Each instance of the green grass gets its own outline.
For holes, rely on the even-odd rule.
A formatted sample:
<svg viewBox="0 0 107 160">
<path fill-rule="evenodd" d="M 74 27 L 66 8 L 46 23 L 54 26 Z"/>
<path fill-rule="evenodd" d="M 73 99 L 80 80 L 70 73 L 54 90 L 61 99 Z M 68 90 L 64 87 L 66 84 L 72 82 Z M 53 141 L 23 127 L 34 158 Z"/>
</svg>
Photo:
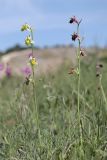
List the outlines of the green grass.
<svg viewBox="0 0 107 160">
<path fill-rule="evenodd" d="M 80 140 L 78 131 L 77 98 L 77 77 L 68 74 L 69 66 L 71 65 L 63 64 L 59 70 L 56 73 L 52 73 L 47 75 L 43 75 L 35 80 L 36 82 L 36 86 L 35 91 L 37 96 L 37 100 L 39 120 L 39 129 L 38 131 L 35 121 L 35 108 L 33 100 L 32 85 L 23 85 L 24 80 L 17 77 L 13 77 L 9 79 L 5 79 L 1 80 L 0 85 L 0 160 L 80 160 L 80 149 L 79 151 Z M 82 70 L 81 74 L 80 103 L 81 122 L 83 139 L 83 160 L 107 160 L 107 116 L 101 92 L 97 89 L 98 85 L 96 77 L 95 68 L 95 61 L 92 57 L 88 62 L 86 61 L 81 64 Z M 105 62 L 103 72 L 104 72 L 103 85 L 106 92 L 107 87 L 106 85 L 107 79 L 106 71 L 107 65 Z"/>
</svg>

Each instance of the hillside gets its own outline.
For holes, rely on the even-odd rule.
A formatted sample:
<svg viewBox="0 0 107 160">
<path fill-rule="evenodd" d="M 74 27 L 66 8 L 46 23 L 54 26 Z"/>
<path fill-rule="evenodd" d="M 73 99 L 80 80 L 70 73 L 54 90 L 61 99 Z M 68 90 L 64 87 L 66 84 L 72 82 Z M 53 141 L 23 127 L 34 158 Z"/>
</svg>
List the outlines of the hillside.
<svg viewBox="0 0 107 160">
<path fill-rule="evenodd" d="M 34 51 L 34 55 L 36 58 L 38 62 L 37 73 L 44 73 L 55 70 L 66 60 L 64 59 L 68 59 L 74 63 L 75 63 L 75 49 L 70 47 L 58 47 L 60 48 L 55 48 L 39 49 L 35 49 Z M 29 49 L 28 49 L 21 51 L 17 51 L 11 52 L 1 57 L 0 62 L 1 63 L 4 65 L 4 70 L 6 67 L 7 63 L 8 63 L 12 70 L 12 72 L 13 74 L 22 75 L 22 71 L 25 67 L 29 67 L 28 64 L 29 55 L 31 52 L 31 50 Z M 4 71 L 2 71 L 1 73 L 2 77 L 4 75 Z"/>
</svg>

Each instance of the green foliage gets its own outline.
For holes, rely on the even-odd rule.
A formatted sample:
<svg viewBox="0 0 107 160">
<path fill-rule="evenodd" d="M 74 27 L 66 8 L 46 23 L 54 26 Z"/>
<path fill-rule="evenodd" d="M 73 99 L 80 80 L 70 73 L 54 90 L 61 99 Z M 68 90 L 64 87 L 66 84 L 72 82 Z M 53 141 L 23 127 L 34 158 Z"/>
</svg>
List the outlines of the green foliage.
<svg viewBox="0 0 107 160">
<path fill-rule="evenodd" d="M 24 80 L 17 77 L 11 77 L 10 79 L 6 79 L 1 80 L 0 85 L 0 160 L 80 160 L 79 156 L 81 151 L 79 149 L 80 141 L 78 130 L 77 107 L 77 77 L 73 75 L 68 75 L 68 65 L 63 64 L 59 70 L 55 73 L 43 75 L 35 80 L 36 84 L 35 90 L 36 92 L 38 108 L 40 134 L 35 123 L 35 117 L 36 115 L 34 110 L 35 108 L 33 99 L 32 86 L 31 84 L 25 86 Z M 83 143 L 84 153 L 83 160 L 106 160 L 107 158 L 107 115 L 104 109 L 104 104 L 100 90 L 96 89 L 98 88 L 97 81 L 95 74 L 95 67 L 96 65 L 92 58 L 89 63 L 85 61 L 81 65 L 81 73 L 80 104 L 81 124 L 83 136 Z M 107 76 L 104 76 L 103 84 L 106 88 Z M 107 65 L 105 63 L 104 67 L 105 69 Z"/>
<path fill-rule="evenodd" d="M 27 47 L 23 47 L 18 44 L 14 45 L 16 46 L 10 47 L 10 48 L 6 50 L 4 54 L 5 54 L 15 51 L 19 51 L 27 49 L 25 48 Z"/>
</svg>

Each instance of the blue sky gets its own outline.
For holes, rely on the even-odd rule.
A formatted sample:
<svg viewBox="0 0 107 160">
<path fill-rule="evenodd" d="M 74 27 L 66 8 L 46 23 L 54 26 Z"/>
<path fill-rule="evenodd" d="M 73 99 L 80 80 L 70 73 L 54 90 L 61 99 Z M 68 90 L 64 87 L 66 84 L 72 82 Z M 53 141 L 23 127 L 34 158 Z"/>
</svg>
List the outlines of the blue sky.
<svg viewBox="0 0 107 160">
<path fill-rule="evenodd" d="M 34 35 L 35 39 L 35 45 L 43 47 L 43 46 L 47 45 L 52 46 L 50 45 L 61 44 L 68 44 L 72 43 L 70 34 L 71 35 L 75 30 L 74 26 L 69 24 L 68 22 L 70 18 L 70 17 L 74 15 L 80 19 L 82 18 L 83 20 L 81 26 L 81 33 L 85 38 L 83 44 L 83 45 L 88 46 L 95 44 L 97 44 L 103 46 L 107 45 L 107 17 L 106 19 L 107 13 L 107 0 L 0 0 L 0 38 L 1 36 L 0 45 L 0 50 L 4 50 L 12 46 L 17 43 L 24 45 L 24 38 L 27 34 L 20 32 L 20 26 L 26 22 L 32 25 L 35 31 Z"/>
</svg>

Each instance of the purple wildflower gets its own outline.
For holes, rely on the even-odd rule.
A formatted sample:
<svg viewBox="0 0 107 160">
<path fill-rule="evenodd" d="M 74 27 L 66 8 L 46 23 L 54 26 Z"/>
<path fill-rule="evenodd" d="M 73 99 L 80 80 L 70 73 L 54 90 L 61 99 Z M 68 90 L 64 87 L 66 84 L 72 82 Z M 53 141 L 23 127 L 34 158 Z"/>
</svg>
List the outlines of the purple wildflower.
<svg viewBox="0 0 107 160">
<path fill-rule="evenodd" d="M 29 53 L 28 56 L 29 58 L 34 55 L 31 53 Z"/>
<path fill-rule="evenodd" d="M 0 70 L 1 72 L 4 68 L 4 66 L 1 62 L 0 66 Z"/>
<path fill-rule="evenodd" d="M 10 68 L 9 64 L 7 64 L 5 72 L 7 77 L 11 77 L 12 73 L 11 66 Z"/>
<path fill-rule="evenodd" d="M 26 67 L 22 69 L 22 71 L 25 76 L 29 76 L 30 75 L 32 71 L 31 71 L 30 67 Z"/>
</svg>

